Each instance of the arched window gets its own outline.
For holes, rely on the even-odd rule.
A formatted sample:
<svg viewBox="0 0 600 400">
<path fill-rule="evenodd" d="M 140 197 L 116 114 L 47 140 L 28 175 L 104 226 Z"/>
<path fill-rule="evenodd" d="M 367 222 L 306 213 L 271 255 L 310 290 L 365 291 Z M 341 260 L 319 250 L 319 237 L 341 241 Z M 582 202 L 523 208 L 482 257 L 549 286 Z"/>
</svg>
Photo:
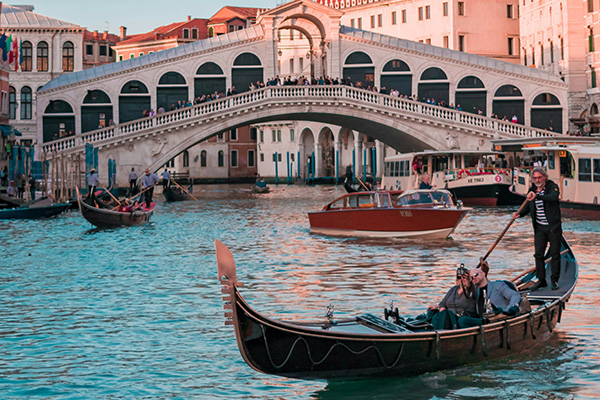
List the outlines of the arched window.
<svg viewBox="0 0 600 400">
<path fill-rule="evenodd" d="M 200 156 L 200 166 L 202 167 L 206 167 L 207 165 L 207 154 L 206 150 L 202 150 Z"/>
<path fill-rule="evenodd" d="M 16 92 L 15 88 L 11 86 L 9 89 L 9 105 L 10 119 L 15 119 L 16 117 Z"/>
<path fill-rule="evenodd" d="M 20 109 L 21 111 L 20 116 L 21 120 L 27 120 L 32 119 L 32 91 L 30 87 L 26 86 L 21 88 L 21 105 Z"/>
<path fill-rule="evenodd" d="M 74 46 L 72 42 L 65 42 L 63 46 L 62 57 L 62 66 L 63 72 L 70 72 L 74 71 Z"/>
<path fill-rule="evenodd" d="M 224 165 L 224 150 L 223 152 L 222 150 L 218 152 L 218 167 L 223 167 Z"/>
<path fill-rule="evenodd" d="M 184 168 L 189 167 L 189 152 L 186 150 L 185 150 L 182 155 L 183 161 L 183 166 Z"/>
<path fill-rule="evenodd" d="M 45 42 L 39 42 L 37 48 L 37 71 L 40 72 L 48 71 L 48 44 Z"/>
<path fill-rule="evenodd" d="M 33 50 L 31 42 L 27 41 L 26 41 L 22 43 L 21 48 L 22 61 L 21 66 L 21 70 L 24 71 L 32 71 L 32 60 Z"/>
</svg>

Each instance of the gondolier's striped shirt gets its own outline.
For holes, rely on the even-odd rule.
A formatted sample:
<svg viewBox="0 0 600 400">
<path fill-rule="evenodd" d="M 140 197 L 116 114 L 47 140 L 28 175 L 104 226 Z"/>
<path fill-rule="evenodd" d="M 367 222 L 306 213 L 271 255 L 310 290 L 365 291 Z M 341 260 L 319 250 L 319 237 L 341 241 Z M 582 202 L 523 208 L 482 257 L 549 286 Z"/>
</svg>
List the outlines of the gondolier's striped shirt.
<svg viewBox="0 0 600 400">
<path fill-rule="evenodd" d="M 545 225 L 545 226 L 549 225 L 548 222 L 545 211 L 544 207 L 544 203 L 543 200 L 538 197 L 537 196 L 535 200 L 536 214 L 536 222 L 541 225 Z M 545 188 L 538 192 L 538 195 L 544 195 L 545 193 Z"/>
</svg>

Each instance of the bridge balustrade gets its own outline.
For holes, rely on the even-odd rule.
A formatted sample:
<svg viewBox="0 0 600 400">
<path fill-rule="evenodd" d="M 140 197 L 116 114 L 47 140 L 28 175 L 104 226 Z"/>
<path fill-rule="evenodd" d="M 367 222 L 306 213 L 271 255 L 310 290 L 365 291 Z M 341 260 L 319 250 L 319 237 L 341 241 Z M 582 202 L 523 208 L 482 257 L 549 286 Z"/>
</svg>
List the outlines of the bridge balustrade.
<svg viewBox="0 0 600 400">
<path fill-rule="evenodd" d="M 200 117 L 245 107 L 274 99 L 300 99 L 304 101 L 349 99 L 364 104 L 371 104 L 381 109 L 387 109 L 398 114 L 410 113 L 414 116 L 424 115 L 437 119 L 487 130 L 513 136 L 530 137 L 555 136 L 556 133 L 499 120 L 484 116 L 464 112 L 449 108 L 420 102 L 405 98 L 400 98 L 354 87 L 338 85 L 329 86 L 321 85 L 306 85 L 302 86 L 271 86 L 195 105 L 129 122 L 42 144 L 42 152 L 82 151 L 86 143 L 106 142 L 108 140 L 118 140 L 124 136 L 148 133 L 160 127 L 180 122 L 191 121 Z"/>
</svg>

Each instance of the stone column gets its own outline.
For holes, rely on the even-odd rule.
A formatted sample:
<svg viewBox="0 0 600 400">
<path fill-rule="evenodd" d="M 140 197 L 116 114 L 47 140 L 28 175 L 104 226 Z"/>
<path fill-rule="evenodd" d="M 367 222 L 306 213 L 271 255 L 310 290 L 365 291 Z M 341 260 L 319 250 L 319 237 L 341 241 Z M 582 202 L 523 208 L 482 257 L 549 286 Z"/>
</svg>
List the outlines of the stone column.
<svg viewBox="0 0 600 400">
<path fill-rule="evenodd" d="M 363 157 L 361 137 L 359 132 L 353 131 L 354 138 L 354 142 L 355 164 L 353 167 L 354 173 L 357 176 L 362 176 Z"/>
<path fill-rule="evenodd" d="M 340 151 L 341 145 L 338 137 L 334 142 L 334 177 L 337 178 L 342 174 L 341 156 Z"/>
<path fill-rule="evenodd" d="M 315 177 L 320 177 L 322 174 L 322 156 L 321 152 L 322 150 L 322 146 L 319 142 L 315 142 L 314 147 L 314 153 L 315 173 Z"/>
<path fill-rule="evenodd" d="M 384 143 L 378 140 L 375 140 L 376 152 L 376 159 L 377 157 L 376 163 L 377 177 L 381 177 L 383 176 L 384 168 L 384 156 L 385 158 L 384 150 L 385 146 Z"/>
</svg>

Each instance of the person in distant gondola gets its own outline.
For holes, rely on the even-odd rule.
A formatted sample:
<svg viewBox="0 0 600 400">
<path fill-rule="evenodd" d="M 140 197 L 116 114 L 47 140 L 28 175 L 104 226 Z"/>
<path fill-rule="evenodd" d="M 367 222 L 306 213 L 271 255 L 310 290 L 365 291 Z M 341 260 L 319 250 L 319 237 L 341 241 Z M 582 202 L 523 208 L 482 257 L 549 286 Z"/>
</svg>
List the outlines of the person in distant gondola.
<svg viewBox="0 0 600 400">
<path fill-rule="evenodd" d="M 99 183 L 99 178 L 95 168 L 92 168 L 87 176 L 87 180 L 88 190 L 87 197 L 89 198 L 93 198 L 94 192 L 96 187 Z"/>
<path fill-rule="evenodd" d="M 137 191 L 137 183 L 138 175 L 133 166 L 130 173 L 128 177 L 130 185 L 129 189 L 130 195 L 133 195 L 135 191 L 136 193 Z"/>
<path fill-rule="evenodd" d="M 170 174 L 166 167 L 165 169 L 161 175 L 162 179 L 163 190 L 166 190 L 169 184 L 170 178 Z"/>
<path fill-rule="evenodd" d="M 519 213 L 513 213 L 513 220 L 530 213 L 534 230 L 534 245 L 535 251 L 534 256 L 536 264 L 536 276 L 538 280 L 529 290 L 533 291 L 547 287 L 545 265 L 545 252 L 548 245 L 551 258 L 551 290 L 559 290 L 560 266 L 560 256 L 562 232 L 561 215 L 559 203 L 560 198 L 558 185 L 548 178 L 547 172 L 541 167 L 535 167 L 531 176 L 533 184 L 529 189 L 527 196 L 528 205 Z"/>
<path fill-rule="evenodd" d="M 463 264 L 456 269 L 456 284 L 447 293 L 440 303 L 430 305 L 427 309 L 428 313 L 434 312 L 431 318 L 431 323 L 435 329 L 452 329 L 461 328 L 461 318 L 466 317 L 474 318 L 478 317 L 477 308 L 477 288 L 474 287 L 470 278 L 469 271 Z"/>
<path fill-rule="evenodd" d="M 142 183 L 144 191 L 144 197 L 147 209 L 151 207 L 152 199 L 153 195 L 154 187 L 158 182 L 158 178 L 156 174 L 150 173 L 149 169 L 146 169 L 144 174 L 142 178 Z"/>
<path fill-rule="evenodd" d="M 35 178 L 30 174 L 29 176 L 28 185 L 29 183 L 30 199 L 31 201 L 35 200 L 36 182 Z"/>
<path fill-rule="evenodd" d="M 354 174 L 353 173 L 352 164 L 350 164 L 346 167 L 345 178 L 346 182 L 350 184 L 351 182 L 352 184 Z"/>
</svg>

